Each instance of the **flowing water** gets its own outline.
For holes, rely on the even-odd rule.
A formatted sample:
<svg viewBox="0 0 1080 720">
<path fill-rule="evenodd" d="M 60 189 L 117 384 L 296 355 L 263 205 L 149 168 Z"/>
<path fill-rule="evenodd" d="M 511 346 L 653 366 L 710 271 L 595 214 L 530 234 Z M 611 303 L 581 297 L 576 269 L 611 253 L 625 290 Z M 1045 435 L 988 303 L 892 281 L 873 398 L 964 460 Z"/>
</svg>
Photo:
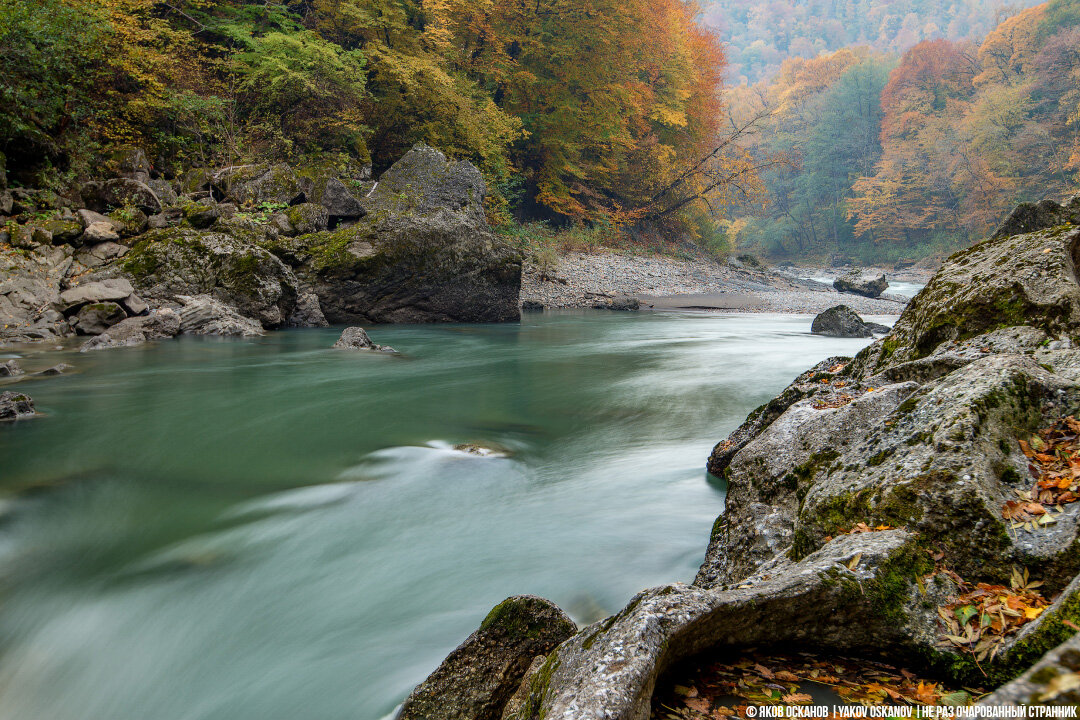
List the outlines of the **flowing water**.
<svg viewBox="0 0 1080 720">
<path fill-rule="evenodd" d="M 0 427 L 0 706 L 2 720 L 375 720 L 384 716 L 505 596 L 527 592 L 550 597 L 584 624 L 620 608 L 638 589 L 692 578 L 723 502 L 723 489 L 703 471 L 710 447 L 809 365 L 832 354 L 853 354 L 869 341 L 810 336 L 808 316 L 617 313 L 527 314 L 520 325 L 377 327 L 374 340 L 401 350 L 400 356 L 331 351 L 336 330 L 297 330 L 249 340 L 183 338 L 150 346 L 85 354 L 58 352 L 22 360 L 28 370 L 66 360 L 78 374 L 19 383 L 46 416 Z M 476 443 L 502 452 L 482 458 L 452 449 L 457 443 Z"/>
</svg>

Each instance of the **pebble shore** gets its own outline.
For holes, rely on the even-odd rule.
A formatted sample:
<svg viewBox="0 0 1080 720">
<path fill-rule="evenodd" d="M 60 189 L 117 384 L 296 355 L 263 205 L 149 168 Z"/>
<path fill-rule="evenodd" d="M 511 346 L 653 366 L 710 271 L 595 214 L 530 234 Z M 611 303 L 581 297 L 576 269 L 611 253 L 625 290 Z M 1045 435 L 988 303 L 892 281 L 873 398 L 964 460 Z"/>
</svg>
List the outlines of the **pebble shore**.
<svg viewBox="0 0 1080 720">
<path fill-rule="evenodd" d="M 522 280 L 521 297 L 525 307 L 541 305 L 545 308 L 585 308 L 597 306 L 620 295 L 634 295 L 648 305 L 652 297 L 668 300 L 667 296 L 708 296 L 716 302 L 703 303 L 695 299 L 687 299 L 687 307 L 728 312 L 764 312 L 814 315 L 838 304 L 845 304 L 862 315 L 898 315 L 906 305 L 907 297 L 885 295 L 874 299 L 838 292 L 828 285 L 798 278 L 796 274 L 817 275 L 828 271 L 819 269 L 781 272 L 753 269 L 707 259 L 685 260 L 662 256 L 628 256 L 612 252 L 592 254 L 572 253 L 560 257 L 557 268 L 545 276 L 527 262 Z M 906 271 L 902 279 L 925 282 L 930 272 Z M 677 307 L 679 299 L 675 297 L 656 306 Z M 885 270 L 887 278 L 893 277 L 892 272 Z"/>
</svg>

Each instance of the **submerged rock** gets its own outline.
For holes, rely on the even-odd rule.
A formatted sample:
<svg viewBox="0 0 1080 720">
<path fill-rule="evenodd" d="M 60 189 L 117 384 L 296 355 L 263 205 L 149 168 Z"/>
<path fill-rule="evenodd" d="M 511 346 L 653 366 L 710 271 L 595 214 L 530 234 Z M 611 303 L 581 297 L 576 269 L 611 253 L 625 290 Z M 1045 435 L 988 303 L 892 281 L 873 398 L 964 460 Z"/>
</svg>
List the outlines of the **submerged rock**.
<svg viewBox="0 0 1080 720">
<path fill-rule="evenodd" d="M 24 394 L 10 391 L 0 392 L 0 421 L 9 420 L 15 420 L 35 415 L 36 413 L 33 401 L 29 396 Z"/>
<path fill-rule="evenodd" d="M 338 340 L 332 347 L 336 349 L 363 350 L 370 350 L 384 352 L 396 352 L 392 347 L 375 344 L 368 336 L 363 328 L 357 327 L 349 327 L 344 330 Z"/>
<path fill-rule="evenodd" d="M 74 367 L 66 363 L 58 363 L 58 364 L 48 368 L 35 374 L 40 376 L 44 376 L 48 377 L 53 376 L 58 376 L 66 373 Z"/>
<path fill-rule="evenodd" d="M 859 271 L 852 271 L 834 280 L 833 286 L 837 291 L 855 294 L 872 298 L 879 297 L 889 286 L 884 274 L 877 277 L 864 277 Z"/>
<path fill-rule="evenodd" d="M 398 716 L 398 720 L 499 720 L 505 706 L 517 690 L 523 677 L 538 657 L 542 658 L 577 631 L 577 627 L 556 605 L 542 598 L 526 595 L 509 598 L 492 609 L 479 628 L 451 653 L 435 671 L 408 696 Z"/>
<path fill-rule="evenodd" d="M 869 323 L 865 321 L 853 310 L 845 305 L 838 305 L 824 311 L 815 317 L 811 326 L 811 333 L 844 338 L 866 338 L 871 337 L 875 334 L 883 334 L 888 333 L 890 329 L 886 326 L 875 323 Z"/>
</svg>

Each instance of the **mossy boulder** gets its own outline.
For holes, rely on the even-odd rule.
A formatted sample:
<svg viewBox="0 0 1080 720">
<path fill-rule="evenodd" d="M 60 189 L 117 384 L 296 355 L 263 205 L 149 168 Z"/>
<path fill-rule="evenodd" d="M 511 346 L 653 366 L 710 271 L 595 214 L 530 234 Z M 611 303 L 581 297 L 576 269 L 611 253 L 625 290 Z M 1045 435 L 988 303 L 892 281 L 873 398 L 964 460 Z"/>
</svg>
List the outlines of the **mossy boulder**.
<svg viewBox="0 0 1080 720">
<path fill-rule="evenodd" d="M 68 219 L 62 218 L 54 218 L 38 223 L 41 228 L 51 233 L 53 244 L 75 244 L 83 233 L 84 228 L 81 222 L 73 218 Z"/>
<path fill-rule="evenodd" d="M 216 203 L 208 202 L 192 202 L 183 206 L 182 211 L 184 220 L 193 228 L 202 229 L 210 228 L 221 215 L 219 208 Z"/>
<path fill-rule="evenodd" d="M 577 627 L 556 605 L 542 598 L 527 595 L 508 598 L 491 610 L 478 629 L 453 651 L 433 673 L 411 693 L 404 703 L 397 720 L 500 720 L 503 708 L 514 694 L 535 658 L 546 655 L 577 631 Z"/>
<path fill-rule="evenodd" d="M 1080 227 L 1067 224 L 1026 234 L 987 240 L 951 256 L 925 287 L 909 304 L 887 338 L 861 353 L 855 366 L 861 374 L 867 375 L 928 356 L 947 347 L 1002 328 L 1029 327 L 1051 336 L 1080 336 L 1080 285 L 1077 278 L 1077 262 L 1080 258 Z"/>
<path fill-rule="evenodd" d="M 80 194 L 86 207 L 97 212 L 103 212 L 128 206 L 136 207 L 148 215 L 160 213 L 163 208 L 160 200 L 151 188 L 141 181 L 125 178 L 116 178 L 112 180 L 87 182 L 80 186 Z"/>
<path fill-rule="evenodd" d="M 312 283 L 329 321 L 336 323 L 403 322 L 499 322 L 519 319 L 521 254 L 492 232 L 483 213 L 484 183 L 478 170 L 467 162 L 451 162 L 438 150 L 418 146 L 382 175 L 377 190 L 367 202 L 369 214 L 349 227 L 298 237 L 307 258 L 298 271 Z"/>
<path fill-rule="evenodd" d="M 305 201 L 305 193 L 299 177 L 291 167 L 285 164 L 256 164 L 223 168 L 209 175 L 208 183 L 219 200 L 227 200 L 235 203 L 241 207 L 249 208 L 264 203 L 290 205 Z"/>
<path fill-rule="evenodd" d="M 305 235 L 327 230 L 329 219 L 329 214 L 326 208 L 321 205 L 308 202 L 289 207 L 284 213 L 296 235 Z"/>
<path fill-rule="evenodd" d="M 208 295 L 234 307 L 240 315 L 257 320 L 266 328 L 280 327 L 288 324 L 297 302 L 297 280 L 291 270 L 275 256 L 263 248 L 235 236 L 186 228 L 171 228 L 151 231 L 120 261 L 120 268 L 132 276 L 141 297 L 167 303 L 176 303 L 178 296 Z"/>
</svg>

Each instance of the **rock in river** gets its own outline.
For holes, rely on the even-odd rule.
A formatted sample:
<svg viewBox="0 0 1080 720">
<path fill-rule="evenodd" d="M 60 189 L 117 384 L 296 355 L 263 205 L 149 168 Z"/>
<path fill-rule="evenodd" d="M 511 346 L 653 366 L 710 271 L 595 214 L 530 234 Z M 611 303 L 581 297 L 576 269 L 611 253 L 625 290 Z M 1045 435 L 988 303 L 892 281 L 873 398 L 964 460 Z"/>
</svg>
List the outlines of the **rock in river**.
<svg viewBox="0 0 1080 720">
<path fill-rule="evenodd" d="M 832 285 L 837 291 L 855 294 L 873 298 L 879 297 L 889 286 L 884 274 L 877 277 L 864 277 L 859 271 L 852 271 L 836 279 Z"/>
<path fill-rule="evenodd" d="M 365 204 L 368 214 L 348 227 L 301 236 L 271 249 L 295 264 L 297 274 L 312 284 L 327 319 L 333 323 L 377 322 L 382 323 L 425 322 L 497 322 L 518 320 L 521 273 L 521 253 L 494 234 L 488 224 L 482 207 L 486 189 L 481 173 L 467 161 L 451 162 L 441 152 L 426 146 L 417 146 L 385 172 Z"/>
<path fill-rule="evenodd" d="M 357 327 L 349 327 L 344 330 L 338 340 L 332 347 L 336 349 L 365 350 L 369 350 L 385 352 L 396 352 L 392 347 L 375 344 L 369 337 L 363 328 Z"/>
<path fill-rule="evenodd" d="M 885 334 L 889 332 L 889 328 L 883 325 L 865 322 L 855 311 L 845 305 L 838 305 L 824 311 L 815 317 L 811 326 L 812 333 L 845 338 L 866 338 L 871 337 L 875 334 Z"/>
<path fill-rule="evenodd" d="M 397 720 L 497 720 L 521 683 L 522 678 L 538 658 L 542 658 L 577 631 L 576 625 L 554 604 L 542 598 L 527 595 L 509 598 L 492 609 L 479 628 L 454 650 L 432 674 L 408 696 Z"/>
<path fill-rule="evenodd" d="M 14 420 L 35 415 L 36 414 L 32 399 L 28 396 L 21 393 L 8 391 L 4 392 L 0 392 L 0 421 L 5 420 Z"/>
</svg>

